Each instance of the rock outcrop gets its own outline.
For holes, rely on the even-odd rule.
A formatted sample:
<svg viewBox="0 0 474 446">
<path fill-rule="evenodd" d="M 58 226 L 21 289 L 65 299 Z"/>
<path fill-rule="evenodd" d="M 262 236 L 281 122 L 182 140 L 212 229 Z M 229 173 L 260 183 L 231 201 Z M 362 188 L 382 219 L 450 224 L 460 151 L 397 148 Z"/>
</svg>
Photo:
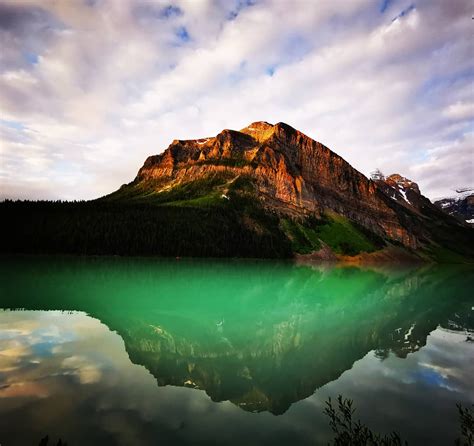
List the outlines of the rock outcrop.
<svg viewBox="0 0 474 446">
<path fill-rule="evenodd" d="M 393 174 L 381 179 L 375 180 L 378 186 L 386 195 L 399 204 L 413 211 L 418 212 L 425 206 L 432 206 L 430 200 L 423 196 L 420 191 L 418 184 L 409 179 L 398 174 Z"/>
<path fill-rule="evenodd" d="M 240 131 L 224 130 L 215 137 L 192 140 L 175 140 L 162 154 L 149 157 L 139 171 L 134 184 L 144 183 L 150 185 L 158 192 L 169 190 L 178 185 L 216 173 L 226 173 L 232 179 L 243 175 L 250 176 L 256 184 L 259 198 L 265 207 L 277 212 L 294 216 L 314 215 L 318 216 L 328 209 L 342 215 L 384 237 L 395 240 L 411 248 L 418 247 L 418 240 L 399 220 L 398 213 L 386 201 L 376 183 L 368 179 L 343 159 L 322 144 L 284 123 L 270 124 L 266 122 L 255 122 Z"/>
</svg>

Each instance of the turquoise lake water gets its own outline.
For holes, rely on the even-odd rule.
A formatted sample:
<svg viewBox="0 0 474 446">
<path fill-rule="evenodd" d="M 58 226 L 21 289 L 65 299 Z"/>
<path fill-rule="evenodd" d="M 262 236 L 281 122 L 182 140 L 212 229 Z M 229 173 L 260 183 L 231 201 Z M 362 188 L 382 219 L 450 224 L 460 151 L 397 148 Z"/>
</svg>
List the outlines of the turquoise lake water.
<svg viewBox="0 0 474 446">
<path fill-rule="evenodd" d="M 4 257 L 0 261 L 0 445 L 36 445 L 47 434 L 56 444 L 58 437 L 70 445 L 314 445 L 327 444 L 332 437 L 328 418 L 323 414 L 326 398 L 341 395 L 353 399 L 357 417 L 379 433 L 397 432 L 411 444 L 450 445 L 460 433 L 456 405 L 474 403 L 474 269 L 461 266 L 427 266 L 416 268 L 369 268 L 306 266 L 287 262 L 255 261 L 169 260 L 126 258 Z"/>
</svg>

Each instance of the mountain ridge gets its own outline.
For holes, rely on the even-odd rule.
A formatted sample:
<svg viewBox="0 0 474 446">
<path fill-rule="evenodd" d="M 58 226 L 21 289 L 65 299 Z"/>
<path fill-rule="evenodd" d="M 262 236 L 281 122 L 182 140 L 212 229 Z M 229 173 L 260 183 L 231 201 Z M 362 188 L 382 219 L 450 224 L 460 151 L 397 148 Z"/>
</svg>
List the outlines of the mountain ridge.
<svg viewBox="0 0 474 446">
<path fill-rule="evenodd" d="M 195 140 L 175 140 L 162 154 L 148 157 L 133 183 L 152 183 L 157 194 L 181 184 L 213 173 L 224 172 L 236 175 L 251 175 L 256 180 L 259 194 L 265 200 L 265 207 L 295 216 L 303 216 L 309 213 L 314 213 L 319 216 L 324 209 L 328 208 L 338 212 L 345 212 L 348 217 L 366 226 L 373 225 L 373 213 L 380 214 L 379 222 L 386 226 L 375 228 L 380 235 L 386 235 L 416 249 L 416 241 L 400 225 L 396 225 L 396 218 L 391 208 L 375 197 L 378 193 L 377 188 L 361 173 L 355 169 L 341 157 L 325 146 L 284 123 L 270 124 L 264 121 L 257 121 L 239 131 L 225 129 L 215 137 Z"/>
<path fill-rule="evenodd" d="M 216 136 L 189 140 L 174 140 L 163 153 L 148 157 L 132 183 L 125 185 L 117 192 L 105 197 L 110 200 L 123 195 L 119 191 L 138 189 L 137 196 L 142 196 L 145 189 L 150 197 L 156 197 L 182 185 L 214 175 L 225 175 L 227 184 L 232 184 L 241 177 L 249 177 L 254 186 L 255 197 L 265 210 L 294 219 L 304 219 L 308 217 L 323 218 L 328 212 L 340 215 L 382 238 L 414 250 L 431 243 L 432 231 L 420 222 L 434 218 L 451 227 L 460 226 L 458 221 L 448 219 L 421 193 L 417 184 L 398 174 L 394 174 L 386 178 L 374 180 L 368 178 L 327 147 L 285 123 L 280 122 L 273 125 L 265 121 L 256 121 L 239 131 L 225 129 Z M 221 196 L 229 200 L 227 187 L 223 187 Z"/>
<path fill-rule="evenodd" d="M 474 233 L 468 225 L 445 213 L 423 196 L 415 182 L 396 174 L 386 177 L 368 178 L 327 147 L 285 123 L 271 124 L 265 121 L 256 121 L 239 131 L 225 129 L 215 136 L 190 140 L 174 140 L 164 152 L 147 157 L 134 180 L 108 195 L 92 201 L 79 203 L 9 202 L 0 203 L 1 209 L 7 214 L 7 230 L 2 236 L 2 252 L 144 255 L 182 257 L 222 257 L 297 258 L 311 260 L 365 262 L 407 261 L 474 262 Z"/>
<path fill-rule="evenodd" d="M 474 188 L 465 187 L 455 190 L 456 195 L 449 197 L 440 198 L 434 201 L 434 204 L 444 212 L 458 219 L 471 225 L 474 225 Z"/>
</svg>

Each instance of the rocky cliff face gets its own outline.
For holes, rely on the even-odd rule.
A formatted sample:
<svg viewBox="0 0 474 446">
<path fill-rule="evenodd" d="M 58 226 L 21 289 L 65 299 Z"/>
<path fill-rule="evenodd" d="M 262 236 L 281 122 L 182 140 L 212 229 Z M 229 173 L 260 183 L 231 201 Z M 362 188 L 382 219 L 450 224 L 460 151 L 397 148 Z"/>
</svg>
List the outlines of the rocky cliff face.
<svg viewBox="0 0 474 446">
<path fill-rule="evenodd" d="M 264 206 L 274 211 L 292 216 L 319 215 L 329 209 L 352 220 L 381 236 L 398 241 L 409 247 L 416 248 L 419 240 L 401 222 L 396 210 L 386 202 L 383 192 L 376 183 L 368 179 L 331 150 L 302 133 L 283 123 L 272 125 L 266 122 L 256 122 L 239 131 L 225 130 L 214 137 L 186 141 L 176 140 L 161 154 L 149 157 L 139 171 L 134 184 L 147 184 L 157 192 L 167 191 L 178 185 L 217 173 L 225 173 L 231 181 L 241 176 L 248 176 L 255 182 L 258 196 Z"/>
<path fill-rule="evenodd" d="M 162 154 L 149 156 L 133 181 L 105 199 L 147 200 L 162 206 L 177 206 L 196 209 L 200 205 L 213 206 L 213 212 L 233 213 L 230 219 L 254 237 L 266 237 L 272 247 L 279 239 L 290 245 L 291 252 L 305 255 L 325 251 L 352 256 L 362 252 L 372 252 L 390 244 L 400 244 L 427 257 L 449 261 L 461 261 L 474 255 L 471 248 L 474 235 L 467 225 L 444 213 L 422 195 L 416 183 L 398 174 L 368 179 L 338 155 L 322 144 L 284 123 L 271 124 L 263 121 L 253 123 L 239 131 L 225 129 L 215 137 L 192 140 L 175 140 Z M 451 252 L 460 253 L 462 257 L 452 257 Z M 243 199 L 248 205 L 242 206 Z"/>
</svg>

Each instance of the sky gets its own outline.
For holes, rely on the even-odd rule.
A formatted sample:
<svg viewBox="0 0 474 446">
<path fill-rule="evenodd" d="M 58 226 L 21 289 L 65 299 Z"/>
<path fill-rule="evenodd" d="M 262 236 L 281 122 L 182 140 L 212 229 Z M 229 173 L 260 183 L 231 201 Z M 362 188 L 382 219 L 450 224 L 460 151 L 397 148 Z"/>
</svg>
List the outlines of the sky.
<svg viewBox="0 0 474 446">
<path fill-rule="evenodd" d="M 132 181 L 147 156 L 163 152 L 173 139 L 191 139 L 217 135 L 223 128 L 240 129 L 255 121 L 286 122 L 344 157 L 351 165 L 366 175 L 378 167 L 386 174 L 399 173 L 419 183 L 422 193 L 432 199 L 452 195 L 455 188 L 474 186 L 474 5 L 471 0 L 199 0 L 180 1 L 100 0 L 0 0 L 0 199 L 92 199 L 114 191 L 123 184 Z"/>
</svg>

